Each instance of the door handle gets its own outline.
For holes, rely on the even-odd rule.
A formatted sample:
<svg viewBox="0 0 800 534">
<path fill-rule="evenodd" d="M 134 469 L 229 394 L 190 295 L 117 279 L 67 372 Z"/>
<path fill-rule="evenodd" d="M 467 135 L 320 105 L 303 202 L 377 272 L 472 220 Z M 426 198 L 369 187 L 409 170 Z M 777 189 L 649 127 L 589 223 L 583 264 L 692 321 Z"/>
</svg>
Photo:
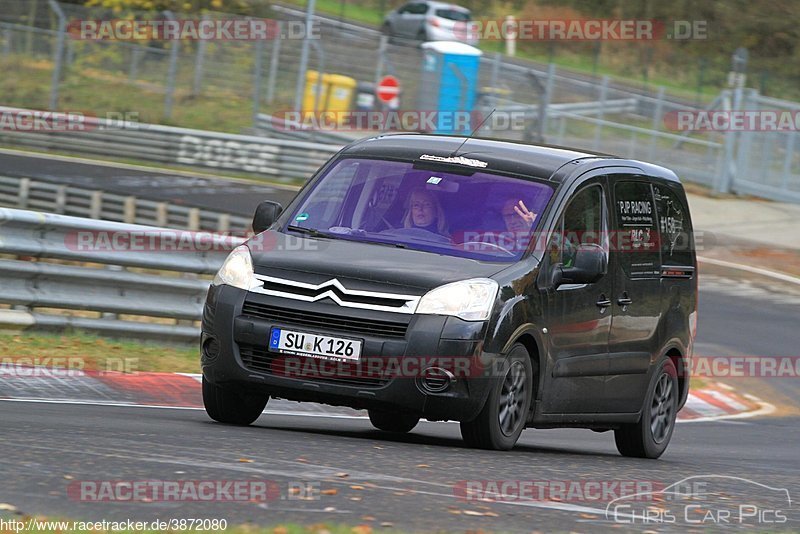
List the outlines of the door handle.
<svg viewBox="0 0 800 534">
<path fill-rule="evenodd" d="M 628 296 L 627 292 L 624 292 L 622 296 L 618 297 L 617 301 L 618 305 L 622 306 L 626 306 L 631 305 L 632 301 Z"/>
<path fill-rule="evenodd" d="M 611 301 L 603 294 L 602 293 L 599 299 L 596 303 L 596 304 L 599 308 L 604 309 L 610 306 L 611 306 Z"/>
</svg>

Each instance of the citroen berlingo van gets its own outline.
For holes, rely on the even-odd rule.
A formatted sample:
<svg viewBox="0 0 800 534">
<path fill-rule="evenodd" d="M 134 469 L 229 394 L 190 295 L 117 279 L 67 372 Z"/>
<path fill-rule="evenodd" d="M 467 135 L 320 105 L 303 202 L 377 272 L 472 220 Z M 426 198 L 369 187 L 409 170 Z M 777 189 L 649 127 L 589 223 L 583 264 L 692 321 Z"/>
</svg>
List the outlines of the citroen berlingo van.
<svg viewBox="0 0 800 534">
<path fill-rule="evenodd" d="M 400 134 L 379 136 L 351 143 L 328 161 L 285 208 L 267 199 L 257 208 L 253 222 L 254 236 L 231 253 L 211 283 L 202 320 L 203 397 L 208 416 L 223 423 L 247 425 L 258 419 L 270 397 L 366 409 L 373 426 L 388 432 L 410 432 L 421 419 L 459 422 L 463 439 L 473 447 L 504 450 L 512 448 L 525 428 L 577 427 L 613 432 L 621 455 L 658 458 L 671 440 L 677 413 L 687 400 L 689 367 L 697 318 L 697 268 L 690 215 L 683 187 L 675 173 L 657 165 L 568 149 L 452 136 Z"/>
</svg>

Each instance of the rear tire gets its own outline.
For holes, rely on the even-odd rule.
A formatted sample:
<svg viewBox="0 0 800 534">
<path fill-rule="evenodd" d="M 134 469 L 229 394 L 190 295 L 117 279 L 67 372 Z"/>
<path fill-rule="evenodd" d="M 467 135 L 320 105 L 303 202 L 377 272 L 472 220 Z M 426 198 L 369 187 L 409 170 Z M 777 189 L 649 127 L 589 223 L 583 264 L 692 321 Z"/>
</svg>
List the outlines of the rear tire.
<svg viewBox="0 0 800 534">
<path fill-rule="evenodd" d="M 388 412 L 371 409 L 368 412 L 370 421 L 375 428 L 383 431 L 397 433 L 406 433 L 411 431 L 419 422 L 419 417 L 413 415 L 400 413 Z"/>
<path fill-rule="evenodd" d="M 521 343 L 515 343 L 502 363 L 500 376 L 491 378 L 494 382 L 484 407 L 474 420 L 460 423 L 462 437 L 466 444 L 472 447 L 493 450 L 509 450 L 514 446 L 525 427 L 531 403 L 533 387 L 533 371 L 529 353 Z"/>
<path fill-rule="evenodd" d="M 213 420 L 223 423 L 248 426 L 258 419 L 266 406 L 270 396 L 264 395 L 245 394 L 230 386 L 215 385 L 209 382 L 203 376 L 202 383 L 203 402 L 207 413 Z"/>
<path fill-rule="evenodd" d="M 665 357 L 659 365 L 651 380 L 645 399 L 641 417 L 638 423 L 624 425 L 615 431 L 615 441 L 618 450 L 623 456 L 656 459 L 666 450 L 674 430 L 678 407 L 678 383 L 676 370 L 671 358 Z"/>
</svg>

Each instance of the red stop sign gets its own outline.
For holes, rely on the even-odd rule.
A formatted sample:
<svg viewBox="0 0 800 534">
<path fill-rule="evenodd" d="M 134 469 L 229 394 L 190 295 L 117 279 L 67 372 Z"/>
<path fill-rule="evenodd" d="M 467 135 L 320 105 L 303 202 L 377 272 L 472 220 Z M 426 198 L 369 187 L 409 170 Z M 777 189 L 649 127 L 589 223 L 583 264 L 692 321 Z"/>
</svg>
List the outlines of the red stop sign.
<svg viewBox="0 0 800 534">
<path fill-rule="evenodd" d="M 378 98 L 382 101 L 388 103 L 398 96 L 400 88 L 399 80 L 395 76 L 388 75 L 381 79 L 377 87 L 376 93 Z"/>
</svg>

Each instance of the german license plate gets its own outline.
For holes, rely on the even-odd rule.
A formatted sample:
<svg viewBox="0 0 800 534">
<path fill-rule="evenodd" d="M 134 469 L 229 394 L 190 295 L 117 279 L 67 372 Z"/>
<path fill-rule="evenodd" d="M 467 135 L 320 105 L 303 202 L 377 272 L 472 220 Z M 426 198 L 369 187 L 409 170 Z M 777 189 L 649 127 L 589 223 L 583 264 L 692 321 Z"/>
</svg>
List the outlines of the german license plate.
<svg viewBox="0 0 800 534">
<path fill-rule="evenodd" d="M 338 361 L 359 362 L 362 346 L 362 340 L 344 338 L 294 331 L 281 328 L 272 328 L 269 341 L 269 350 L 285 354 L 318 358 Z"/>
</svg>

